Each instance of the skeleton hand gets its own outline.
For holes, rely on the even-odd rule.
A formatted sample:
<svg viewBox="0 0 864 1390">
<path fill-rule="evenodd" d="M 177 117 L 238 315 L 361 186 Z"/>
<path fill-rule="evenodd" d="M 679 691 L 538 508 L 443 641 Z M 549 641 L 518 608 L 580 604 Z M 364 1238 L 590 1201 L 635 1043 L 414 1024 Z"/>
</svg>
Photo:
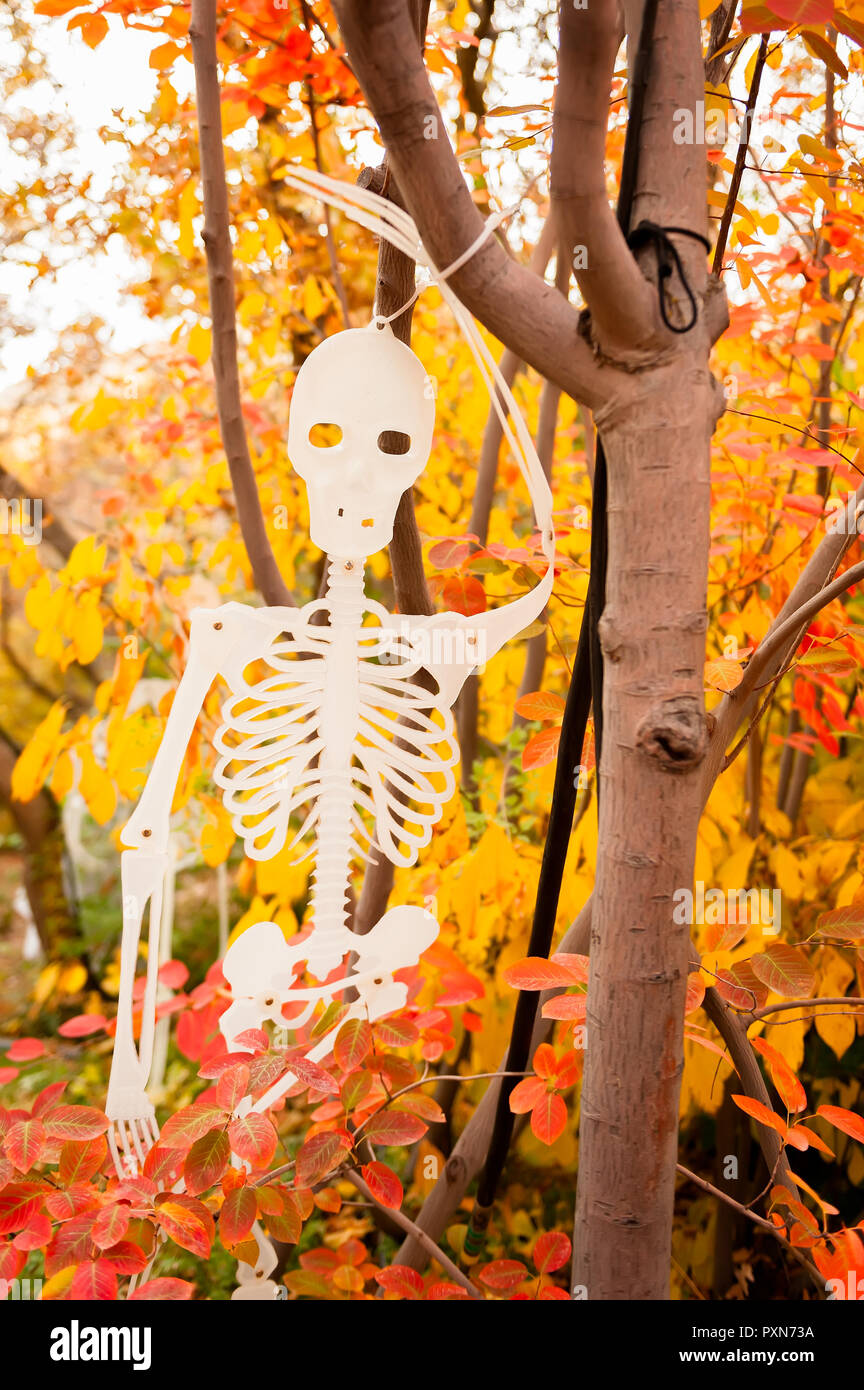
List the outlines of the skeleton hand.
<svg viewBox="0 0 864 1390">
<path fill-rule="evenodd" d="M 168 863 L 168 854 L 126 850 L 121 857 L 123 916 L 121 943 L 121 967 L 115 1042 L 105 1112 L 115 1125 L 109 1135 L 109 1145 L 119 1176 L 127 1176 L 137 1161 L 143 1163 L 146 1152 L 158 1139 L 154 1108 L 146 1094 L 153 1047 L 163 885 Z M 139 1046 L 135 1046 L 133 1021 L 135 976 L 142 920 L 149 901 L 148 961 Z"/>
</svg>

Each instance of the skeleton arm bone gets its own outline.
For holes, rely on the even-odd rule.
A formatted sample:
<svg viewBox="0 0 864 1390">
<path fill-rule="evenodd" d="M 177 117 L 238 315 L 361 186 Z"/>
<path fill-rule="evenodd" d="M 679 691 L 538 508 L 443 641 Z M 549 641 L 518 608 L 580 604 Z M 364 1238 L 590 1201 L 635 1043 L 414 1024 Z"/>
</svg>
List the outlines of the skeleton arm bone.
<svg viewBox="0 0 864 1390">
<path fill-rule="evenodd" d="M 110 1119 L 129 1122 L 133 1141 L 137 1138 L 134 1122 L 143 1121 L 153 1127 L 153 1111 L 145 1092 L 152 1060 L 163 887 L 166 869 L 171 804 L 186 748 L 209 688 L 229 654 L 233 655 L 243 630 L 245 609 L 234 603 L 215 610 L 196 610 L 192 616 L 189 658 L 167 721 L 166 729 L 138 806 L 120 836 L 126 849 L 121 858 L 123 921 L 121 944 L 121 971 L 116 1034 L 106 1107 Z M 150 902 L 148 961 L 139 1047 L 134 1044 L 133 1011 L 134 980 L 143 915 Z"/>
</svg>

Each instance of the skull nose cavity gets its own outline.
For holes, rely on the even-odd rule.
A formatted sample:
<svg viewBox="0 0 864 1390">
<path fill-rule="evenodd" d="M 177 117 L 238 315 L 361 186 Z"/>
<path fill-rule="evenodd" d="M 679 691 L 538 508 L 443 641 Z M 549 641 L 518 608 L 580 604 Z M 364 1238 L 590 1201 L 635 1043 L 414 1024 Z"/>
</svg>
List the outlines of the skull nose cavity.
<svg viewBox="0 0 864 1390">
<path fill-rule="evenodd" d="M 331 448 L 339 444 L 343 438 L 343 430 L 338 424 L 330 422 L 317 422 L 310 427 L 308 434 L 308 442 L 317 448 Z"/>
<path fill-rule="evenodd" d="M 381 452 L 392 455 L 403 455 L 408 453 L 411 448 L 411 437 L 406 433 L 395 430 L 385 430 L 380 433 L 377 440 L 377 446 Z"/>
</svg>

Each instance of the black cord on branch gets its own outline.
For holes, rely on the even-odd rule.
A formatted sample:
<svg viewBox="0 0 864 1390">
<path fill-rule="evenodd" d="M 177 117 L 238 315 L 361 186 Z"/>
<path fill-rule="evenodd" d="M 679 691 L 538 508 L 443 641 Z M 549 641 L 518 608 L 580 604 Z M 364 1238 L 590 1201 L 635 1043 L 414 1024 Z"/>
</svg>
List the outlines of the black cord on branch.
<svg viewBox="0 0 864 1390">
<path fill-rule="evenodd" d="M 589 708 L 593 706 L 597 777 L 597 801 L 599 806 L 603 721 L 602 712 L 603 658 L 597 625 L 604 610 L 608 546 L 606 458 L 602 440 L 598 438 L 595 459 L 589 588 L 569 690 L 563 716 L 549 821 L 545 840 L 528 955 L 548 957 L 552 943 L 565 861 L 572 825 Z M 687 332 L 695 323 L 699 308 L 684 274 L 680 259 L 667 233 L 677 233 L 704 241 L 700 234 L 676 226 L 665 229 L 643 221 L 631 236 L 630 225 L 637 181 L 640 140 L 658 0 L 647 0 L 632 78 L 630 109 L 623 156 L 617 219 L 633 250 L 652 244 L 657 258 L 659 302 L 664 323 L 674 332 Z M 526 1072 L 539 997 L 535 991 L 519 991 L 508 1052 L 498 1100 L 490 1144 L 464 1244 L 464 1259 L 470 1264 L 478 1257 L 511 1141 L 515 1121 L 509 1102 L 518 1074 Z M 691 321 L 684 327 L 672 325 L 666 313 L 666 282 L 676 271 L 691 305 Z"/>
</svg>

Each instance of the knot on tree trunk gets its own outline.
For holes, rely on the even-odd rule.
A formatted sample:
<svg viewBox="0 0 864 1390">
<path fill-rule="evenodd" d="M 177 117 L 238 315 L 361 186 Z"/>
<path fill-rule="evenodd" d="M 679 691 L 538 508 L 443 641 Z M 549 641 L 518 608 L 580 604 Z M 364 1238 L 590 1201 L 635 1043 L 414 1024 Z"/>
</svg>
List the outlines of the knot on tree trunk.
<svg viewBox="0 0 864 1390">
<path fill-rule="evenodd" d="M 707 748 L 707 732 L 704 708 L 700 699 L 694 696 L 682 695 L 667 699 L 651 709 L 637 729 L 636 748 L 658 762 L 664 770 L 672 772 L 688 772 L 702 761 Z"/>
</svg>

